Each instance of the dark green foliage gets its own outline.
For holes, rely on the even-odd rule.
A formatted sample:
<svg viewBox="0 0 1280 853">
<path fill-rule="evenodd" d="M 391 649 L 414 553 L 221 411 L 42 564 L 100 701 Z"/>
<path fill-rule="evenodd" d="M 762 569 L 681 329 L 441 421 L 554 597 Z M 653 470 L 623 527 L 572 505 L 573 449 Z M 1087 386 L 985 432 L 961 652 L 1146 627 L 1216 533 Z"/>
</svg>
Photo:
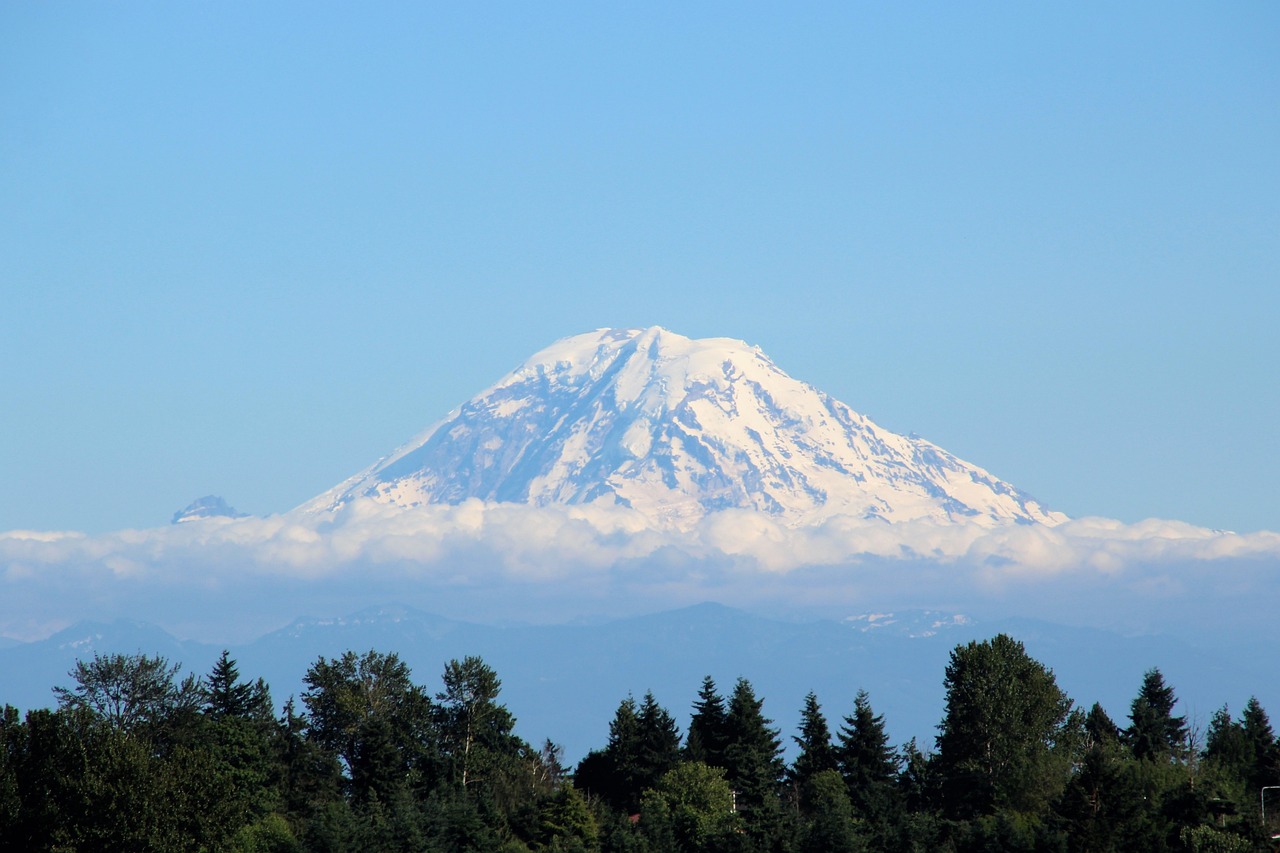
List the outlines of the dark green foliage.
<svg viewBox="0 0 1280 853">
<path fill-rule="evenodd" d="M 591 752 L 579 765 L 574 779 L 578 786 L 605 801 L 613 808 L 632 814 L 638 811 L 642 793 L 655 785 L 662 776 L 677 765 L 681 757 L 679 733 L 673 718 L 656 700 L 651 693 L 647 693 L 642 704 L 638 706 L 632 697 L 627 697 L 620 705 L 611 724 L 608 744 L 602 752 Z"/>
<path fill-rule="evenodd" d="M 883 717 L 873 712 L 867 692 L 860 689 L 855 698 L 854 712 L 846 718 L 839 734 L 839 744 L 836 751 L 839 769 L 847 787 L 855 814 L 863 819 L 883 821 L 897 804 L 897 795 L 894 784 L 898 776 L 898 756 L 890 745 Z"/>
<path fill-rule="evenodd" d="M 230 658 L 228 651 L 224 650 L 210 673 L 200 687 L 204 713 L 216 719 L 231 718 L 251 719 L 263 723 L 270 721 L 274 713 L 269 690 L 262 678 L 255 683 L 242 682 L 235 661 Z"/>
<path fill-rule="evenodd" d="M 470 656 L 461 661 L 452 660 L 446 665 L 442 678 L 445 689 L 437 695 L 439 723 L 446 755 L 451 759 L 454 778 L 465 788 L 477 781 L 491 777 L 502 756 L 509 756 L 519 751 L 520 744 L 513 736 L 514 719 L 505 707 L 495 701 L 500 692 L 501 682 L 494 671 L 478 657 Z"/>
<path fill-rule="evenodd" d="M 77 661 L 76 666 L 68 673 L 76 683 L 74 687 L 55 687 L 54 692 L 60 708 L 88 711 L 114 729 L 129 732 L 142 727 L 157 725 L 181 713 L 193 710 L 198 706 L 201 697 L 197 679 L 190 677 L 181 681 L 176 680 L 181 664 L 170 665 L 164 657 L 157 656 L 112 654 L 95 656 L 91 661 Z"/>
<path fill-rule="evenodd" d="M 716 685 L 710 676 L 705 676 L 694 706 L 685 748 L 686 760 L 701 762 L 715 767 L 725 767 L 726 725 L 727 714 L 723 698 L 719 695 Z"/>
<path fill-rule="evenodd" d="M 1156 670 L 1148 672 L 1123 735 L 1101 706 L 1074 713 L 1047 668 L 1027 656 L 1021 644 L 1003 636 L 956 648 L 946 671 L 947 709 L 932 756 L 911 741 L 895 751 L 865 692 L 859 694 L 834 743 L 815 695 L 806 697 L 795 741 L 800 750 L 784 785 L 779 736 L 749 682 L 740 678 L 726 703 L 709 678 L 703 682 L 684 749 L 674 720 L 651 694 L 621 702 L 606 745 L 583 759 L 571 784 L 555 743 L 534 751 L 514 734 L 515 719 L 498 701 L 501 681 L 478 657 L 449 662 L 435 703 L 393 653 L 349 653 L 311 666 L 300 712 L 291 699 L 278 719 L 272 717 L 267 684 L 243 680 L 225 651 L 203 682 L 179 677 L 179 667 L 143 655 L 97 657 L 72 671 L 76 686 L 58 689 L 59 710 L 0 710 L 0 849 L 90 851 L 192 850 L 269 853 L 305 851 L 480 851 L 498 853 L 829 853 L 863 851 L 1263 851 L 1280 815 L 1280 794 L 1269 797 L 1267 826 L 1259 818 L 1259 788 L 1277 783 L 1277 739 L 1261 703 L 1252 698 L 1236 720 L 1224 706 L 1210 721 L 1203 756 L 1190 750 L 1185 722 L 1171 713 L 1177 701 Z"/>
<path fill-rule="evenodd" d="M 815 694 L 807 694 L 802 710 L 799 736 L 792 737 L 800 751 L 789 772 L 789 778 L 802 803 L 806 802 L 803 795 L 809 780 L 816 774 L 837 769 L 837 758 L 830 731 Z"/>
<path fill-rule="evenodd" d="M 664 775 L 644 795 L 641 806 L 641 829 L 652 851 L 726 851 L 734 849 L 741 826 L 738 816 L 733 810 L 734 796 L 721 768 L 714 768 L 699 762 L 683 762 Z"/>
<path fill-rule="evenodd" d="M 836 770 L 828 769 L 817 773 L 806 779 L 802 798 L 809 805 L 807 818 L 802 827 L 799 853 L 854 853 L 866 849 L 865 844 L 856 831 L 854 815 L 844 780 Z"/>
<path fill-rule="evenodd" d="M 771 727 L 772 722 L 763 715 L 763 699 L 757 698 L 751 685 L 745 678 L 739 678 L 729 700 L 725 723 L 726 744 L 725 750 L 726 778 L 737 795 L 738 809 L 743 818 L 745 833 L 752 847 L 762 850 L 772 849 L 781 834 L 783 821 L 779 796 L 785 768 L 778 731 Z"/>
<path fill-rule="evenodd" d="M 1023 644 L 1001 633 L 990 641 L 970 643 L 953 651 L 944 679 L 947 696 L 946 713 L 938 736 L 939 768 L 944 780 L 942 791 L 946 811 L 954 817 L 966 818 L 992 813 L 998 805 L 1022 809 L 1036 807 L 1052 772 L 1050 754 L 1072 703 L 1057 686 L 1052 672 L 1026 654 Z"/>
<path fill-rule="evenodd" d="M 1255 696 L 1250 698 L 1241 716 L 1241 727 L 1246 746 L 1249 769 L 1245 778 L 1249 787 L 1255 789 L 1280 784 L 1280 751 L 1267 714 Z"/>
<path fill-rule="evenodd" d="M 1136 758 L 1143 760 L 1170 760 L 1181 753 L 1186 737 L 1185 718 L 1173 716 L 1172 711 L 1177 701 L 1173 689 L 1165 684 L 1159 669 L 1154 668 L 1145 672 L 1140 691 L 1131 704 L 1130 715 L 1131 724 L 1125 733 L 1125 738 Z"/>
<path fill-rule="evenodd" d="M 1084 720 L 1084 748 L 1091 748 L 1096 745 L 1105 748 L 1116 747 L 1120 743 L 1121 732 L 1100 704 L 1094 703 Z"/>
<path fill-rule="evenodd" d="M 440 760 L 433 728 L 431 702 L 421 688 L 411 682 L 409 668 L 395 655 L 371 651 L 358 657 L 353 651 L 333 660 L 319 659 L 303 678 L 308 687 L 302 698 L 308 712 L 307 737 L 319 747 L 337 756 L 345 767 L 347 789 L 357 802 L 374 795 L 386 803 L 402 786 L 431 785 Z"/>
</svg>

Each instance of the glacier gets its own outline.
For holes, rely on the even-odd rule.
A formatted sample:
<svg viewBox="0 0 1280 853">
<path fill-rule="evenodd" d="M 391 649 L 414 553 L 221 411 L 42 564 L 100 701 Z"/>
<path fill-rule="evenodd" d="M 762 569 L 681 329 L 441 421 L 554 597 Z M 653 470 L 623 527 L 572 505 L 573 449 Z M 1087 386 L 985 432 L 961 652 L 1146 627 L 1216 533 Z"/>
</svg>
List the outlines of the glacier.
<svg viewBox="0 0 1280 853">
<path fill-rule="evenodd" d="M 295 510 L 306 513 L 329 513 L 362 498 L 406 508 L 477 500 L 538 506 L 600 504 L 628 507 L 662 529 L 689 529 L 710 513 L 730 509 L 757 510 L 789 526 L 807 526 L 841 515 L 890 523 L 917 520 L 995 527 L 1008 524 L 1057 525 L 1068 520 L 1012 485 L 919 437 L 892 433 L 821 391 L 784 373 L 759 348 L 732 338 L 690 339 L 657 326 L 644 329 L 603 329 L 558 340 L 388 456 Z"/>
</svg>

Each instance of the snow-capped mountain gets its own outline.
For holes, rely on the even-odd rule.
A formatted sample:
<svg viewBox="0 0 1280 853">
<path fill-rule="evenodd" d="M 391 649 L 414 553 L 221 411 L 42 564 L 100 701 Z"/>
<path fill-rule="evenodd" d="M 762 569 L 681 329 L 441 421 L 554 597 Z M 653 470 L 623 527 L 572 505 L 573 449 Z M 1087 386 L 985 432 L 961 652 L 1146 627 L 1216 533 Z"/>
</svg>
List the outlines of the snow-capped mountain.
<svg viewBox="0 0 1280 853">
<path fill-rule="evenodd" d="M 708 513 L 733 507 L 760 511 L 797 526 L 841 515 L 896 521 L 927 519 L 993 526 L 1009 522 L 1058 524 L 1067 516 L 1047 510 L 1026 493 L 922 439 L 894 434 L 820 391 L 783 373 L 760 349 L 729 338 L 693 340 L 654 326 L 647 329 L 602 329 L 555 343 L 389 456 L 301 507 L 300 511 L 327 512 L 362 497 L 406 507 L 477 499 L 538 505 L 602 503 L 631 507 L 663 526 L 688 527 Z"/>
</svg>

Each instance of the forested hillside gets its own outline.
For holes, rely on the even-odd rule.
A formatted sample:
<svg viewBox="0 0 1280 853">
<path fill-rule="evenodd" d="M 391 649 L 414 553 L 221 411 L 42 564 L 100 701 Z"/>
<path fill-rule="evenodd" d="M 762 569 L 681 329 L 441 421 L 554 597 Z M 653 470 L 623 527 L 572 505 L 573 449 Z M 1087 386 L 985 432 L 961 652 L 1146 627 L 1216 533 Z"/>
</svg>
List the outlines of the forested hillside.
<svg viewBox="0 0 1280 853">
<path fill-rule="evenodd" d="M 397 654 L 372 651 L 317 659 L 304 675 L 305 691 L 277 714 L 266 682 L 243 678 L 227 652 L 204 677 L 182 676 L 181 665 L 146 655 L 104 655 L 80 662 L 55 692 L 59 707 L 25 714 L 7 705 L 0 720 L 0 847 L 7 850 L 112 851 L 627 851 L 978 851 L 1269 851 L 1279 815 L 1280 749 L 1264 708 L 1254 699 L 1236 716 L 1224 705 L 1205 726 L 1177 714 L 1175 689 L 1153 668 L 1136 687 L 1127 720 L 1111 720 L 1099 704 L 1076 704 L 1019 642 L 1003 634 L 955 647 L 942 674 L 947 703 L 935 743 L 891 744 L 872 697 L 851 684 L 852 705 L 826 712 L 813 693 L 804 702 L 792 763 L 783 761 L 783 738 L 748 679 L 723 687 L 705 678 L 684 732 L 652 693 L 621 697 L 606 741 L 571 768 L 556 743 L 528 744 L 514 734 L 515 717 L 500 701 L 500 676 L 478 656 L 449 661 L 435 689 L 419 684 Z"/>
</svg>

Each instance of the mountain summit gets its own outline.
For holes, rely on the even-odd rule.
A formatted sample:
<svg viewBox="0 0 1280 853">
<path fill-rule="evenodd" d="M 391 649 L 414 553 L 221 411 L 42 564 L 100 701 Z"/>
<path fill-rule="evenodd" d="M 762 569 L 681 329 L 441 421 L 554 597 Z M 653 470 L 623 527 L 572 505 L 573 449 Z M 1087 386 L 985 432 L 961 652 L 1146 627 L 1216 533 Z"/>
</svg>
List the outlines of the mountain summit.
<svg viewBox="0 0 1280 853">
<path fill-rule="evenodd" d="M 1008 522 L 1058 524 L 1067 516 L 1046 510 L 1029 495 L 924 440 L 891 433 L 822 392 L 785 374 L 758 348 L 728 337 L 693 340 L 654 326 L 647 329 L 602 329 L 556 342 L 386 458 L 301 507 L 306 511 L 328 511 L 361 497 L 407 507 L 433 503 L 456 504 L 471 498 L 538 505 L 602 503 L 632 507 L 662 526 L 689 527 L 709 512 L 731 508 L 757 510 L 797 526 L 843 514 L 892 522 L 919 519 L 995 526 Z"/>
</svg>

